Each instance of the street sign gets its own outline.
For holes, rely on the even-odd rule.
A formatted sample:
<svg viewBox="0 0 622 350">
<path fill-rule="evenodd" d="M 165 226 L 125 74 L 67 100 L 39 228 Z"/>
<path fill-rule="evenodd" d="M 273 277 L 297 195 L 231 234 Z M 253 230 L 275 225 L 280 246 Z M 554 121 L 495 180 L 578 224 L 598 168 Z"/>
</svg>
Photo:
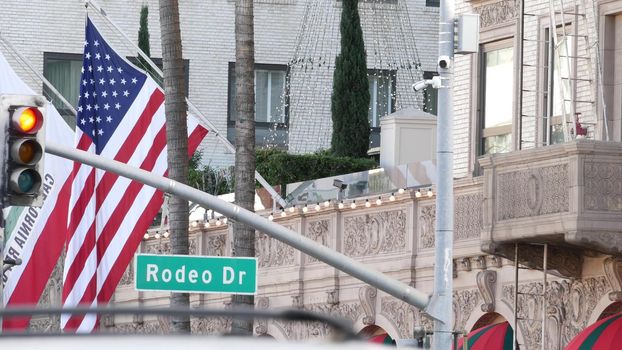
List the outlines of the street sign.
<svg viewBox="0 0 622 350">
<path fill-rule="evenodd" d="M 135 289 L 141 291 L 160 291 L 200 293 L 256 294 L 257 288 L 257 258 L 208 257 L 202 256 L 168 255 L 136 254 L 135 259 Z"/>
</svg>

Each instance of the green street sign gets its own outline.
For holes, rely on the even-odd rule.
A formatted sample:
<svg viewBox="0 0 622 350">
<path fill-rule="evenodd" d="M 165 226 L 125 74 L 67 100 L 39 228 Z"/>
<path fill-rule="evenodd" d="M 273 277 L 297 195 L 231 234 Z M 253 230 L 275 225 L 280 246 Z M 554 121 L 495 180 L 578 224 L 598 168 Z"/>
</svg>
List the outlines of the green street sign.
<svg viewBox="0 0 622 350">
<path fill-rule="evenodd" d="M 257 288 L 257 258 L 207 257 L 202 256 L 168 255 L 136 254 L 135 259 L 135 289 L 141 291 L 163 291 L 197 293 L 220 293 L 243 294 L 256 294 Z"/>
</svg>

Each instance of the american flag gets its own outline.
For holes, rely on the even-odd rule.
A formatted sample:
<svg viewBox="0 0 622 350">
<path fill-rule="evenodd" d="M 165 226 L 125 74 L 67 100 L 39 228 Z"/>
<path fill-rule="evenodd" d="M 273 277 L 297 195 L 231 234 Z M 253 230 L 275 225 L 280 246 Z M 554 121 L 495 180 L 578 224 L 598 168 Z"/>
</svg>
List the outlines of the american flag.
<svg viewBox="0 0 622 350">
<path fill-rule="evenodd" d="M 162 204 L 162 193 L 152 188 L 116 175 L 76 163 L 73 168 L 73 179 L 69 209 L 69 219 L 66 238 L 67 250 L 64 267 L 63 307 L 71 307 L 80 305 L 94 307 L 108 302 L 147 229 Z M 77 110 L 76 147 L 165 176 L 167 165 L 164 102 L 164 94 L 155 81 L 122 58 L 107 44 L 91 21 L 87 19 L 79 100 Z M 62 329 L 83 332 L 93 331 L 97 324 L 96 316 L 62 315 L 61 324 Z M 207 132 L 190 117 L 188 121 L 189 153 L 193 153 Z"/>
</svg>

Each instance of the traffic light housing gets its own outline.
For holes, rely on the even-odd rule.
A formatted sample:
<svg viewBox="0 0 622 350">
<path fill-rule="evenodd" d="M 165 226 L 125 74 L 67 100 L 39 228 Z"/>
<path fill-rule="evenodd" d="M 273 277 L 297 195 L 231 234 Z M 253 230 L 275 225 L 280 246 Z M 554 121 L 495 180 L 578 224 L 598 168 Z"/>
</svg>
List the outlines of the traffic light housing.
<svg viewBox="0 0 622 350">
<path fill-rule="evenodd" d="M 0 140 L 2 167 L 0 174 L 0 187 L 2 206 L 39 206 L 43 205 L 42 181 L 44 174 L 45 126 L 47 100 L 43 96 L 33 95 L 0 95 L 0 115 L 1 133 Z"/>
</svg>

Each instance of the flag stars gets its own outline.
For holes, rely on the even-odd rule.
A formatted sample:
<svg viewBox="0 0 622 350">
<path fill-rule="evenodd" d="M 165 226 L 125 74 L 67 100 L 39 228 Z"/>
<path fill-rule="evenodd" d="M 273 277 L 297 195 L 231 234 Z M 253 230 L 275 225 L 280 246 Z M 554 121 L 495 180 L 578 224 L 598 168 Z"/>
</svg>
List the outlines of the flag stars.
<svg viewBox="0 0 622 350">
<path fill-rule="evenodd" d="M 88 71 L 91 72 L 93 71 L 93 69 L 91 65 L 88 66 Z"/>
<path fill-rule="evenodd" d="M 84 47 L 88 46 L 88 44 L 89 44 L 87 40 L 85 40 L 84 43 Z"/>
<path fill-rule="evenodd" d="M 83 111 L 83 107 L 81 106 L 82 105 L 78 106 L 78 112 L 82 112 Z"/>
<path fill-rule="evenodd" d="M 105 83 L 105 79 L 101 78 L 100 77 L 99 83 L 100 85 L 104 85 Z"/>
<path fill-rule="evenodd" d="M 81 73 L 84 73 L 85 72 L 84 67 L 81 67 Z"/>
<path fill-rule="evenodd" d="M 83 126 L 84 125 L 86 124 L 86 121 L 83 117 L 80 122 Z"/>
<path fill-rule="evenodd" d="M 128 97 L 129 95 L 128 89 L 127 91 L 126 89 L 123 93 L 124 97 Z"/>
<path fill-rule="evenodd" d="M 93 107 L 89 104 L 88 103 L 86 107 L 87 111 L 90 111 L 92 108 Z"/>
<path fill-rule="evenodd" d="M 99 129 L 98 131 L 98 135 L 101 135 L 99 136 L 103 135 L 104 132 L 103 129 Z"/>
<path fill-rule="evenodd" d="M 89 117 L 89 122 L 92 123 L 94 122 L 94 118 L 93 117 Z"/>
<path fill-rule="evenodd" d="M 94 46 L 98 47 L 99 45 L 99 44 L 98 40 L 95 40 L 94 42 Z"/>
<path fill-rule="evenodd" d="M 106 98 L 108 94 L 107 91 L 103 91 L 102 93 L 102 97 Z"/>
<path fill-rule="evenodd" d="M 100 107 L 96 104 L 94 107 L 94 108 L 96 111 L 99 110 Z"/>
<path fill-rule="evenodd" d="M 117 97 L 118 95 L 119 94 L 115 91 L 113 91 L 112 94 L 113 97 Z"/>
<path fill-rule="evenodd" d="M 110 60 L 110 55 L 106 54 L 105 57 L 106 60 Z"/>
<path fill-rule="evenodd" d="M 95 57 L 98 61 L 99 60 L 101 59 L 101 55 L 98 53 L 96 53 Z"/>
<path fill-rule="evenodd" d="M 95 117 L 97 118 L 95 119 L 97 123 L 100 123 L 101 122 L 101 118 L 98 116 L 99 117 Z"/>
<path fill-rule="evenodd" d="M 112 85 L 114 85 L 116 82 L 114 78 L 113 78 L 109 80 L 109 83 Z"/>
<path fill-rule="evenodd" d="M 88 91 L 87 90 L 84 94 L 85 99 L 86 98 L 89 98 L 90 95 Z"/>
<path fill-rule="evenodd" d="M 121 80 L 121 84 L 125 85 L 126 83 L 126 81 L 123 77 Z"/>
<path fill-rule="evenodd" d="M 104 104 L 104 109 L 107 110 L 110 108 L 110 105 L 107 103 Z"/>
<path fill-rule="evenodd" d="M 120 67 L 118 67 L 117 70 L 120 74 L 121 73 L 123 72 L 123 69 Z"/>
<path fill-rule="evenodd" d="M 121 106 L 119 103 L 116 103 L 115 105 L 115 109 L 119 110 Z"/>
<path fill-rule="evenodd" d="M 112 66 L 108 66 L 107 68 L 107 72 L 112 72 L 113 71 L 113 67 Z"/>
<path fill-rule="evenodd" d="M 89 81 L 91 85 L 93 85 L 95 81 L 93 79 L 89 79 L 91 80 Z"/>
<path fill-rule="evenodd" d="M 111 116 L 107 116 L 106 119 L 106 121 L 110 123 L 111 121 L 112 123 L 112 117 Z"/>
<path fill-rule="evenodd" d="M 82 85 L 85 86 L 87 85 L 87 80 L 84 79 L 82 82 Z"/>
<path fill-rule="evenodd" d="M 90 59 L 91 57 L 90 51 L 89 53 L 88 51 L 85 55 L 86 59 Z"/>
<path fill-rule="evenodd" d="M 137 84 L 137 78 L 133 77 L 135 78 L 132 78 L 131 82 L 133 83 L 131 84 Z"/>
<path fill-rule="evenodd" d="M 97 71 L 100 72 L 104 71 L 103 70 L 103 65 L 102 67 L 101 65 L 97 67 Z"/>
</svg>

